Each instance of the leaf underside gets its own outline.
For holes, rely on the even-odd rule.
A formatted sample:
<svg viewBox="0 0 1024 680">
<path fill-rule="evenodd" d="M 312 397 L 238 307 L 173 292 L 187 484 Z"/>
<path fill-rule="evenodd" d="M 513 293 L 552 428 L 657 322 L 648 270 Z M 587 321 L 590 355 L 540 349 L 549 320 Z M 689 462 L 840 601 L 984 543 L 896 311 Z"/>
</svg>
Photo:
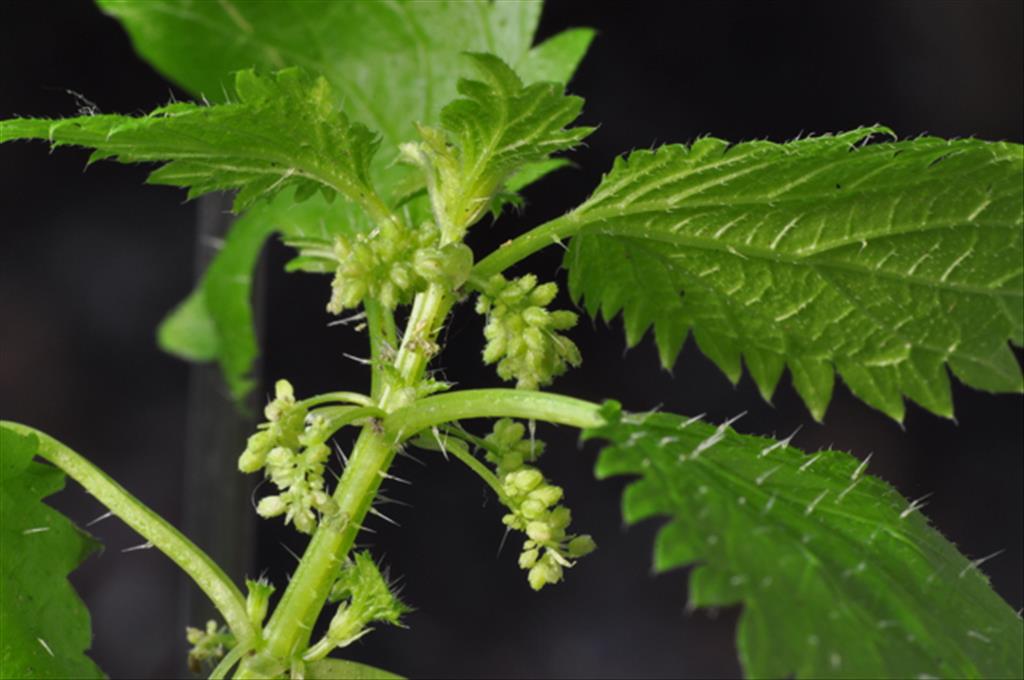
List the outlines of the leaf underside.
<svg viewBox="0 0 1024 680">
<path fill-rule="evenodd" d="M 306 665 L 306 677 L 312 680 L 402 680 L 402 676 L 371 666 L 352 661 L 332 658 L 327 658 Z"/>
<path fill-rule="evenodd" d="M 605 407 L 608 424 L 585 432 L 585 437 L 609 440 L 596 466 L 597 477 L 638 476 L 624 491 L 623 514 L 629 524 L 658 515 L 672 518 L 657 535 L 654 560 L 657 572 L 695 563 L 690 579 L 689 607 L 744 605 L 736 637 L 740 658 L 748 677 L 850 678 L 1019 677 L 1024 670 L 1023 625 L 1016 613 L 991 589 L 977 562 L 968 561 L 919 514 L 920 503 L 908 503 L 889 485 L 865 473 L 866 466 L 847 453 L 826 450 L 810 456 L 780 441 L 738 434 L 724 425 L 719 427 L 669 414 L 620 415 L 616 403 Z"/>
<path fill-rule="evenodd" d="M 322 2 L 239 3 L 99 0 L 99 7 L 122 22 L 140 54 L 170 79 L 192 93 L 216 102 L 228 99 L 232 72 L 255 67 L 270 70 L 297 65 L 326 77 L 338 103 L 353 117 L 379 132 L 385 149 L 371 164 L 370 175 L 386 201 L 397 203 L 414 177 L 412 169 L 394 162 L 398 144 L 416 138 L 415 123 L 436 124 L 441 107 L 455 97 L 457 77 L 469 68 L 464 52 L 491 52 L 509 63 L 527 83 L 542 81 L 567 82 L 595 35 L 591 29 L 570 29 L 530 49 L 541 8 L 541 2 L 492 3 L 482 0 L 447 3 Z M 180 305 L 169 324 L 206 330 L 196 341 L 163 329 L 161 346 L 174 354 L 198 360 L 219 359 L 233 393 L 241 400 L 252 383 L 247 376 L 257 351 L 249 309 L 251 290 L 248 283 L 234 286 L 231 296 L 210 295 L 212 273 L 201 281 L 188 306 Z M 267 235 L 275 231 L 290 239 L 356 232 L 370 228 L 367 219 L 347 201 L 330 202 L 316 193 L 293 212 L 291 196 L 279 195 L 272 202 L 253 205 L 244 219 L 261 223 L 250 228 Z M 564 163 L 534 163 L 509 180 L 510 191 L 516 192 Z M 231 255 L 230 241 L 219 256 L 239 265 L 244 257 Z M 232 339 L 224 336 L 229 324 L 243 321 L 246 325 L 232 329 Z M 423 211 L 422 201 L 409 206 L 414 213 Z M 221 266 L 243 274 L 236 266 Z"/>
<path fill-rule="evenodd" d="M 577 228 L 565 260 L 572 294 L 593 314 L 609 319 L 622 312 L 629 345 L 635 344 L 652 325 L 664 366 L 671 367 L 688 333 L 734 383 L 741 376 L 741 356 L 764 397 L 769 400 L 786 365 L 801 396 L 817 420 L 824 416 L 837 371 L 858 398 L 901 421 L 906 396 L 939 416 L 953 416 L 947 365 L 966 385 L 994 392 L 1021 392 L 1021 370 L 1008 343 L 1024 344 L 1024 150 L 1016 144 L 930 138 L 867 144 L 872 135 L 889 134 L 885 128 L 865 128 L 834 136 L 814 137 L 783 144 L 759 141 L 732 145 L 714 138 L 633 153 L 618 160 L 591 197 L 566 218 Z"/>
<path fill-rule="evenodd" d="M 0 678 L 103 678 L 103 674 L 85 652 L 92 644 L 89 612 L 66 578 L 97 547 L 98 543 L 41 500 L 64 487 L 64 474 L 55 467 L 33 462 L 37 444 L 35 436 L 25 436 L 0 427 L 0 600 Z"/>
</svg>

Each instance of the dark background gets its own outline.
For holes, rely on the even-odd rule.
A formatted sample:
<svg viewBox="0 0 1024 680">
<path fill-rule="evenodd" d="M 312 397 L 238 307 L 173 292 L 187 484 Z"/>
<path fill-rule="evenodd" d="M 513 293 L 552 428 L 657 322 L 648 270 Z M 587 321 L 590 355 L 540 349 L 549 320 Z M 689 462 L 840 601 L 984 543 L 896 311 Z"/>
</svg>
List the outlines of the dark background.
<svg viewBox="0 0 1024 680">
<path fill-rule="evenodd" d="M 529 191 L 526 213 L 477 230 L 475 246 L 485 249 L 580 202 L 618 152 L 710 134 L 733 140 L 763 138 L 775 140 L 881 122 L 901 133 L 1022 141 L 1022 2 L 732 3 L 598 4 L 555 2 L 544 11 L 539 39 L 579 24 L 601 32 L 570 89 L 588 99 L 584 120 L 602 127 L 574 157 L 580 165 Z M 189 291 L 193 277 L 196 209 L 177 189 L 142 187 L 145 170 L 102 163 L 83 173 L 85 153 L 18 144 L 0 150 L 3 229 L 0 233 L 0 416 L 40 427 L 85 454 L 164 516 L 178 523 L 189 500 L 182 492 L 189 367 L 157 351 L 152 332 L 166 311 Z M 579 448 L 573 431 L 544 429 L 550 445 L 543 469 L 565 487 L 579 530 L 592 532 L 600 547 L 557 585 L 534 595 L 516 565 L 518 538 L 497 555 L 502 533 L 499 508 L 468 470 L 433 457 L 425 468 L 400 458 L 396 471 L 413 485 L 391 490 L 414 508 L 392 508 L 401 529 L 371 521 L 378 533 L 364 538 L 404 580 L 411 630 L 383 629 L 352 649 L 353 656 L 411 676 L 708 677 L 738 674 L 732 638 L 737 611 L 685 613 L 685 573 L 651 576 L 650 557 L 655 521 L 625 531 L 617 508 L 622 483 L 593 481 L 594 446 Z M 584 352 L 585 367 L 562 378 L 554 389 L 594 400 L 616 396 L 635 411 L 653 407 L 720 420 L 747 409 L 742 431 L 786 434 L 803 425 L 795 443 L 810 451 L 829 444 L 872 458 L 871 468 L 911 499 L 934 491 L 926 514 L 971 558 L 1006 550 L 984 568 L 1013 608 L 1022 604 L 1022 398 L 956 390 L 957 423 L 943 421 L 910 404 L 905 429 L 838 390 L 823 427 L 812 422 L 785 378 L 772 407 L 762 402 L 746 376 L 736 388 L 689 344 L 670 375 L 660 370 L 650 341 L 624 354 L 621 330 L 583 321 L 574 336 Z M 135 57 L 120 26 L 85 2 L 7 1 L 0 5 L 1 115 L 71 115 L 79 104 L 66 90 L 80 92 L 105 112 L 140 112 L 167 101 L 173 88 Z M 181 673 L 184 651 L 179 573 L 158 551 L 120 552 L 141 540 L 114 519 L 92 527 L 108 548 L 72 576 L 94 616 L 94 658 L 112 677 L 163 677 Z M 365 386 L 365 372 L 339 352 L 361 352 L 361 336 L 325 325 L 326 279 L 280 274 L 286 251 L 275 242 L 267 251 L 269 267 L 265 375 L 290 378 L 302 393 Z M 479 369 L 480 318 L 461 308 L 440 366 L 463 387 L 496 384 L 492 371 Z M 283 585 L 293 562 L 282 542 L 300 552 L 301 538 L 261 522 L 259 552 L 250 569 Z M 53 502 L 82 524 L 103 509 L 73 485 Z M 554 272 L 560 254 L 550 251 L 530 262 L 536 272 Z"/>
</svg>

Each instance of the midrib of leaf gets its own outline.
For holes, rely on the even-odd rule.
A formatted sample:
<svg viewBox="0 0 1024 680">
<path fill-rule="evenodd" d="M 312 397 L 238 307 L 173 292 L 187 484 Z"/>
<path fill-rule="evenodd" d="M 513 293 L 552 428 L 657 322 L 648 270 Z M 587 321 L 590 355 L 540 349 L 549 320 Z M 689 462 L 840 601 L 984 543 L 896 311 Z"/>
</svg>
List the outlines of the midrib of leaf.
<svg viewBox="0 0 1024 680">
<path fill-rule="evenodd" d="M 400 11 L 404 25 L 408 26 L 415 38 L 414 43 L 417 54 L 417 63 L 421 73 L 421 79 L 424 84 L 422 95 L 422 106 L 419 121 L 429 120 L 434 110 L 433 71 L 432 51 L 424 47 L 428 40 L 428 35 L 422 28 L 409 8 L 408 3 L 400 3 L 396 5 L 391 4 L 387 5 Z M 394 140 L 397 136 L 397 132 L 392 132 Z"/>
<path fill-rule="evenodd" d="M 810 260 L 816 253 L 805 255 L 792 255 L 754 246 L 729 244 L 710 238 L 687 235 L 668 235 L 658 230 L 653 230 L 642 235 L 645 240 L 666 242 L 702 250 L 724 253 L 745 258 L 753 258 L 796 266 L 805 266 L 817 271 L 836 269 L 866 274 L 874 277 L 905 282 L 936 289 L 975 294 L 1002 296 L 1009 298 L 1024 298 L 1020 292 L 995 288 L 984 288 L 970 284 L 928 279 L 865 266 L 859 266 L 855 263 L 823 260 L 819 261 Z M 592 227 L 594 233 L 636 239 L 637 230 L 628 226 L 617 227 L 610 223 Z M 880 240 L 921 233 L 931 230 L 948 229 L 961 223 L 950 223 L 919 230 L 865 236 L 864 239 Z M 824 248 L 819 253 L 858 243 L 861 239 Z M 987 226 L 979 223 L 972 223 L 978 226 Z"/>
<path fill-rule="evenodd" d="M 947 358 L 952 354 L 949 347 L 938 346 L 916 338 L 911 338 L 899 332 L 899 328 L 887 325 L 861 306 L 858 300 L 850 295 L 843 287 L 836 284 L 830 279 L 823 276 L 824 281 L 852 305 L 849 314 L 858 314 L 871 323 L 881 334 L 897 338 L 905 343 L 912 343 L 921 348 L 929 350 Z M 710 291 L 723 298 L 732 298 L 737 290 L 725 290 L 710 283 L 703 279 L 686 275 L 687 283 L 685 287 L 691 290 L 700 289 Z M 761 318 L 764 322 L 777 323 L 786 319 L 762 314 L 758 305 L 752 304 L 743 306 L 744 313 Z M 789 318 L 810 305 L 823 293 L 819 290 L 814 296 L 795 306 L 785 318 Z M 963 357 L 982 365 L 995 366 L 983 357 L 971 354 Z M 747 339 L 744 334 L 736 330 L 736 324 L 732 323 L 734 331 L 730 337 L 735 340 L 740 341 Z M 874 366 L 887 365 L 876 361 L 864 361 L 865 365 Z M 799 261 L 777 260 L 789 264 L 802 265 L 807 264 Z M 725 310 L 731 322 L 733 311 L 731 307 Z M 775 350 L 770 344 L 764 344 L 762 349 Z M 820 269 L 810 265 L 806 266 L 820 273 Z M 717 249 L 723 252 L 735 253 L 726 249 Z"/>
</svg>

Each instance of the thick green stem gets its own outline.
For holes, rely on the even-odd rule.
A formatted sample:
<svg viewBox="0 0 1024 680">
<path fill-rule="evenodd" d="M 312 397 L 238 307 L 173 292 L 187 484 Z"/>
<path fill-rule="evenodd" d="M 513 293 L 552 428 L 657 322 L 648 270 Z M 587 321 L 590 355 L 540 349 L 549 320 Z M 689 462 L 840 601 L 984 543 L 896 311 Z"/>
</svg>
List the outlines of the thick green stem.
<svg viewBox="0 0 1024 680">
<path fill-rule="evenodd" d="M 86 459 L 46 434 L 27 426 L 7 421 L 0 421 L 0 425 L 25 435 L 34 435 L 38 440 L 38 454 L 62 470 L 147 541 L 166 555 L 190 576 L 209 598 L 222 615 L 240 645 L 255 645 L 259 638 L 259 633 L 248 618 L 244 597 L 223 571 L 200 549 L 172 526 Z"/>
<path fill-rule="evenodd" d="M 349 552 L 387 470 L 394 458 L 396 442 L 379 430 L 379 422 L 364 427 L 354 447 L 345 470 L 333 496 L 340 510 L 333 519 L 321 522 L 287 588 L 265 629 L 265 646 L 261 653 L 243 663 L 235 678 L 262 677 L 264 669 L 289 660 L 305 645 L 345 556 Z M 395 363 L 401 384 L 385 383 L 378 404 L 384 412 L 403 405 L 403 386 L 413 384 L 421 379 L 430 356 L 427 350 L 437 336 L 439 320 L 444 318 L 451 306 L 451 299 L 440 286 L 432 286 L 425 292 L 417 295 Z"/>
<path fill-rule="evenodd" d="M 490 389 L 464 390 L 442 394 L 427 398 L 391 413 L 384 421 L 384 429 L 400 441 L 432 426 L 463 419 L 490 417 L 509 417 L 539 420 L 581 428 L 596 427 L 604 423 L 599 414 L 600 406 L 591 402 L 553 393 L 538 391 L 496 388 Z"/>
<path fill-rule="evenodd" d="M 386 469 L 393 455 L 391 444 L 367 426 L 361 433 L 334 495 L 339 508 L 337 514 L 321 522 L 271 619 L 265 630 L 266 645 L 263 653 L 268 657 L 282 661 L 290 659 L 299 652 L 307 640 L 317 616 L 337 575 L 341 563 L 353 543 L 382 479 L 381 473 Z"/>
<path fill-rule="evenodd" d="M 472 272 L 470 281 L 485 281 L 490 277 L 503 271 L 532 254 L 552 244 L 559 243 L 564 239 L 573 236 L 580 227 L 572 212 L 563 216 L 532 229 L 498 248 L 476 264 Z"/>
</svg>

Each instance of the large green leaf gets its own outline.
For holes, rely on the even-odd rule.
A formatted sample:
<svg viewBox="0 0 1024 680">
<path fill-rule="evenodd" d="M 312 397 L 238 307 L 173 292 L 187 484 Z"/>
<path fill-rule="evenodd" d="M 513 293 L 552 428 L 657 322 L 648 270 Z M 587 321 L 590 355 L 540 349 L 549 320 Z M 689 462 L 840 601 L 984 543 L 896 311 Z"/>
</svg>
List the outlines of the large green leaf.
<svg viewBox="0 0 1024 680">
<path fill-rule="evenodd" d="M 610 440 L 599 456 L 596 473 L 601 478 L 617 475 L 640 476 L 624 492 L 623 513 L 629 523 L 659 515 L 673 518 L 657 535 L 654 560 L 659 571 L 696 563 L 690 578 L 690 607 L 743 605 L 737 640 L 742 665 L 750 677 L 849 678 L 1020 677 L 1024 671 L 1023 626 L 1020 617 L 992 589 L 978 567 L 985 560 L 968 561 L 920 515 L 921 500 L 909 503 L 887 484 L 865 473 L 868 464 L 840 451 L 823 451 L 810 456 L 780 441 L 738 434 L 724 424 L 719 427 L 669 414 L 621 415 L 616 404 L 608 404 L 603 412 L 608 424 L 585 432 L 585 437 Z"/>
<path fill-rule="evenodd" d="M 74 145 L 96 149 L 90 160 L 111 159 L 125 163 L 153 162 L 166 163 L 150 175 L 149 182 L 189 188 L 189 198 L 214 191 L 238 189 L 234 209 L 239 210 L 285 189 L 294 189 L 304 198 L 320 190 L 331 198 L 336 192 L 372 210 L 375 195 L 369 179 L 369 166 L 379 139 L 362 124 L 353 123 L 334 105 L 335 95 L 326 79 L 314 78 L 294 68 L 263 77 L 250 70 L 237 73 L 235 83 L 236 99 L 230 103 L 211 106 L 176 102 L 144 116 L 96 115 L 55 120 L 39 119 L 9 119 L 0 126 L 0 143 L 23 139 L 48 140 L 53 146 Z"/>
<path fill-rule="evenodd" d="M 769 399 L 787 362 L 795 385 L 816 418 L 821 419 L 831 396 L 835 369 L 862 400 L 901 420 L 904 395 L 939 415 L 953 415 L 946 365 L 969 386 L 997 392 L 1021 391 L 1021 372 L 1007 341 L 1024 344 L 1024 148 L 1016 144 L 930 138 L 868 144 L 871 135 L 888 133 L 882 127 L 779 144 L 760 141 L 734 145 L 712 138 L 635 153 L 617 160 L 591 198 L 560 222 L 561 236 L 576 235 L 566 256 L 571 292 L 608 320 L 622 310 L 629 344 L 635 344 L 652 324 L 665 366 L 671 365 L 689 329 L 699 345 L 735 382 L 741 375 L 741 353 L 764 396 Z"/>
<path fill-rule="evenodd" d="M 28 138 L 45 139 L 56 145 L 71 144 L 96 148 L 93 159 L 110 158 L 123 162 L 167 162 L 150 175 L 150 182 L 189 187 L 191 196 L 222 189 L 237 188 L 236 209 L 252 206 L 227 238 L 196 291 L 178 307 L 157 334 L 162 348 L 192 360 L 219 360 L 232 393 L 241 400 L 253 385 L 247 374 L 257 353 L 250 306 L 252 267 L 267 236 L 276 230 L 293 237 L 309 236 L 311 231 L 320 237 L 361 228 L 369 221 L 353 204 L 358 202 L 377 218 L 384 210 L 369 180 L 370 165 L 379 140 L 363 125 L 351 123 L 335 105 L 336 95 L 324 78 L 315 79 L 296 70 L 284 70 L 272 76 L 260 76 L 249 70 L 236 75 L 237 98 L 231 103 L 209 106 L 179 103 L 140 117 L 105 115 L 57 120 L 23 119 L 0 122 L 0 142 Z M 352 200 L 330 204 L 337 192 Z"/>
<path fill-rule="evenodd" d="M 348 113 L 381 133 L 385 152 L 378 156 L 371 171 L 379 191 L 391 201 L 422 188 L 415 170 L 394 162 L 399 143 L 416 138 L 415 123 L 436 124 L 441 107 L 455 97 L 457 77 L 470 66 L 463 52 L 492 52 L 513 66 L 525 81 L 568 81 L 594 36 L 590 29 L 570 29 L 530 49 L 541 8 L 540 1 L 496 2 L 477 0 L 438 3 L 434 2 L 190 2 L 186 0 L 151 0 L 147 2 L 99 0 L 100 7 L 123 22 L 139 52 L 166 76 L 194 94 L 219 101 L 229 89 L 228 73 L 255 66 L 270 69 L 298 65 L 325 76 Z M 303 235 L 323 236 L 320 225 L 350 231 L 367 229 L 368 222 L 344 202 L 329 203 L 317 195 L 304 203 L 301 219 L 288 209 L 283 199 L 254 208 L 250 219 L 270 222 L 263 233 L 278 230 L 293 238 Z M 228 319 L 237 317 L 238 289 L 230 307 L 195 303 L 196 292 L 188 309 L 192 315 L 178 318 L 200 328 L 224 327 Z M 563 164 L 530 165 L 510 182 L 515 192 Z M 197 345 L 181 335 L 165 337 L 165 347 L 187 357 Z M 232 348 L 221 344 L 221 364 L 241 365 L 244 357 L 225 358 Z M 241 344 L 255 347 L 251 324 L 243 329 L 249 339 Z M 228 247 L 218 257 L 231 257 Z"/>
<path fill-rule="evenodd" d="M 21 435 L 6 428 L 0 428 L 0 588 L 0 678 L 96 678 L 104 676 L 85 652 L 91 645 L 90 614 L 66 578 L 98 545 L 61 514 L 43 503 L 42 499 L 63 488 L 64 476 L 58 468 L 33 462 L 38 441 L 34 436 Z"/>
<path fill-rule="evenodd" d="M 381 132 L 389 148 L 415 137 L 415 122 L 433 124 L 441 107 L 455 97 L 458 74 L 466 72 L 463 52 L 490 52 L 510 64 L 527 82 L 546 81 L 567 82 L 594 37 L 592 29 L 570 29 L 531 49 L 542 6 L 541 0 L 494 2 L 490 0 L 462 0 L 455 2 L 381 2 L 373 0 L 308 0 L 297 2 L 158 0 L 98 0 L 99 7 L 123 23 L 140 55 L 170 79 L 196 95 L 218 102 L 230 88 L 230 73 L 255 67 L 274 70 L 297 65 L 328 78 L 353 117 Z"/>
</svg>

